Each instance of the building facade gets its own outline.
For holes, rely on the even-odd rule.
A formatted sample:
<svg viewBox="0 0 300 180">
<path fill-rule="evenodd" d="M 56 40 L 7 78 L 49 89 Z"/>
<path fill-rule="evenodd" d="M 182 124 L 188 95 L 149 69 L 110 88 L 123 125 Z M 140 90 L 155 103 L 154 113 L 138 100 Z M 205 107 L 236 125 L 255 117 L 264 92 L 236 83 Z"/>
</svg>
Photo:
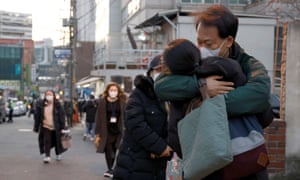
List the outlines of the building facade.
<svg viewBox="0 0 300 180">
<path fill-rule="evenodd" d="M 0 83 L 3 88 L 7 89 L 11 92 L 11 96 L 18 96 L 21 100 L 30 90 L 31 80 L 30 76 L 31 74 L 31 64 L 33 60 L 33 48 L 34 44 L 32 40 L 32 15 L 30 14 L 21 13 L 4 11 L 0 11 L 0 31 L 1 61 L 1 77 Z"/>
<path fill-rule="evenodd" d="M 189 14 L 194 11 L 203 9 L 215 3 L 222 2 L 218 0 L 173 0 L 167 1 L 155 0 L 151 1 L 141 0 L 124 0 L 120 1 L 106 0 L 98 0 L 96 3 L 96 28 L 95 43 L 94 70 L 90 73 L 95 76 L 101 76 L 104 84 L 112 80 L 113 76 L 117 78 L 121 85 L 125 85 L 124 79 L 133 79 L 136 74 L 143 74 L 150 60 L 156 55 L 161 52 L 168 42 L 177 38 L 186 38 L 196 43 L 195 31 L 193 19 Z M 261 4 L 262 0 L 236 0 L 232 1 L 228 1 L 230 9 L 240 17 L 240 30 L 237 38 L 244 47 L 257 58 L 262 60 L 269 72 L 271 77 L 273 72 L 274 44 L 274 34 L 276 21 L 273 17 L 250 14 L 246 11 L 250 8 Z M 262 39 L 259 50 L 257 50 L 257 46 L 249 34 L 253 34 Z M 269 32 L 269 34 L 263 34 L 260 32 Z M 129 92 L 133 87 L 129 88 Z"/>
<path fill-rule="evenodd" d="M 77 41 L 92 42 L 96 41 L 95 40 L 95 24 L 96 12 L 97 6 L 96 1 L 86 0 L 80 0 L 82 1 L 77 1 L 76 9 L 77 29 Z"/>
<path fill-rule="evenodd" d="M 32 39 L 32 15 L 30 14 L 21 13 L 4 11 L 0 11 L 0 39 Z"/>
</svg>

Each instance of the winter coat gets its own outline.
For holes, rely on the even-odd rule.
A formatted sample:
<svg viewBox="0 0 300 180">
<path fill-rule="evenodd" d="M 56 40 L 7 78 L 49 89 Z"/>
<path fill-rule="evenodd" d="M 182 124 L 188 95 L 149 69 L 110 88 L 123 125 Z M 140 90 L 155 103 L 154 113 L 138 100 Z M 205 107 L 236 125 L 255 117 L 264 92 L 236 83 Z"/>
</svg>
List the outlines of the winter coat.
<svg viewBox="0 0 300 180">
<path fill-rule="evenodd" d="M 116 166 L 114 170 L 114 179 L 147 180 L 158 180 L 165 179 L 166 162 L 167 162 L 166 158 L 158 158 L 152 159 L 150 155 L 151 153 L 159 156 L 164 151 L 167 146 L 166 140 L 167 134 L 167 113 L 163 102 L 158 101 L 153 88 L 153 82 L 150 77 L 138 76 L 135 79 L 135 85 L 136 87 L 132 92 L 128 100 L 126 107 L 125 129 L 124 136 L 119 152 Z"/>
<path fill-rule="evenodd" d="M 83 108 L 82 106 L 84 112 L 86 112 L 86 122 L 92 123 L 95 122 L 95 117 L 97 109 L 97 105 L 95 100 L 88 100 L 83 106 Z"/>
<path fill-rule="evenodd" d="M 230 58 L 238 62 L 244 74 L 236 75 L 239 76 L 245 75 L 247 81 L 244 86 L 242 81 L 244 80 L 232 78 L 233 82 L 239 84 L 234 80 L 241 80 L 241 87 L 237 87 L 234 91 L 229 92 L 225 96 L 227 111 L 229 118 L 229 123 L 233 119 L 244 117 L 246 115 L 260 113 L 265 111 L 269 105 L 268 101 L 270 90 L 270 79 L 264 66 L 262 63 L 245 53 L 236 43 L 231 52 Z M 199 96 L 200 94 L 197 76 L 183 76 L 174 75 L 170 76 L 160 77 L 155 83 L 155 91 L 160 98 L 165 100 L 172 101 L 170 104 L 169 140 L 174 150 L 181 156 L 180 146 L 178 138 L 177 128 L 177 124 L 185 115 L 187 106 L 190 99 Z M 222 174 L 219 170 L 205 178 L 205 180 L 218 179 L 222 179 Z M 249 179 L 254 177 L 260 173 L 264 174 L 265 170 L 249 176 Z"/>
<path fill-rule="evenodd" d="M 100 143 L 96 151 L 99 153 L 104 153 L 105 147 L 107 142 L 108 134 L 107 114 L 107 111 L 106 106 L 107 102 L 106 97 L 103 97 L 99 99 L 96 113 L 95 120 L 96 125 L 95 132 L 96 135 L 100 135 L 101 141 L 100 139 Z M 120 111 L 121 113 L 119 118 L 118 119 L 117 123 L 118 131 L 120 132 L 117 136 L 116 148 L 118 149 L 120 145 L 123 134 L 124 126 L 124 114 L 126 101 L 126 97 L 124 96 L 125 97 L 120 97 L 119 100 Z"/>
<path fill-rule="evenodd" d="M 63 148 L 61 140 L 61 136 L 62 136 L 61 130 L 65 129 L 65 113 L 63 108 L 59 101 L 55 100 L 54 102 L 53 113 L 53 118 L 55 131 L 56 137 L 56 144 L 52 144 L 51 147 L 55 147 L 58 154 L 60 154 L 67 150 Z M 42 155 L 44 152 L 44 135 L 42 129 L 41 131 L 42 125 L 42 123 L 44 119 L 44 116 L 45 100 L 40 100 L 36 102 L 36 112 L 34 116 L 34 129 L 33 127 L 34 132 L 38 132 L 39 133 L 38 138 L 38 140 L 40 152 Z"/>
<path fill-rule="evenodd" d="M 270 106 L 269 102 L 270 90 L 270 78 L 266 69 L 264 65 L 259 61 L 253 57 L 244 52 L 236 42 L 231 50 L 230 58 L 237 61 L 240 65 L 243 71 L 246 76 L 247 82 L 244 86 L 238 88 L 226 94 L 225 99 L 228 116 L 238 116 L 246 114 L 254 114 L 258 113 L 263 112 Z M 171 76 L 159 77 L 158 81 L 155 82 L 155 91 L 157 95 L 160 99 L 168 101 L 169 100 L 187 100 L 199 95 L 199 91 L 198 80 L 196 76 L 185 76 L 173 75 Z"/>
</svg>

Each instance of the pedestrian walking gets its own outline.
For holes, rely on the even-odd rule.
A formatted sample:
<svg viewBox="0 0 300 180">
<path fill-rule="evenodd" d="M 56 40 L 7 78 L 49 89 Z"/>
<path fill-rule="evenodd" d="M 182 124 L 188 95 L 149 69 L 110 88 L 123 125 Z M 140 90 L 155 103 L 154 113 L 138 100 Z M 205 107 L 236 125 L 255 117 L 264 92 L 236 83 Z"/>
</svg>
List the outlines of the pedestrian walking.
<svg viewBox="0 0 300 180">
<path fill-rule="evenodd" d="M 55 148 L 56 160 L 59 161 L 62 159 L 62 153 L 68 150 L 63 148 L 61 138 L 63 134 L 62 131 L 66 129 L 65 118 L 65 113 L 61 104 L 56 98 L 54 91 L 49 90 L 45 92 L 45 98 L 37 102 L 36 109 L 36 113 L 34 119 L 35 120 L 34 125 L 33 131 L 38 133 L 38 142 L 39 146 L 40 154 L 44 156 L 43 162 L 48 164 L 51 160 L 50 155 L 51 148 Z"/>
<path fill-rule="evenodd" d="M 33 97 L 33 99 L 30 104 L 30 108 L 28 113 L 28 117 L 32 117 L 31 116 L 32 113 L 34 116 L 36 109 L 36 104 L 37 100 L 36 97 Z"/>
<path fill-rule="evenodd" d="M 167 111 L 164 102 L 158 100 L 154 91 L 154 79 L 160 74 L 160 54 L 151 61 L 147 75 L 148 76 L 140 75 L 136 76 L 134 82 L 135 87 L 128 99 L 126 106 L 125 113 L 126 117 L 124 121 L 125 125 L 125 130 L 124 135 L 117 159 L 116 167 L 114 168 L 113 179 L 120 180 L 142 180 L 140 179 L 162 180 L 166 180 L 166 173 L 167 159 L 172 155 L 172 150 L 166 141 L 167 135 Z"/>
<path fill-rule="evenodd" d="M 100 139 L 99 145 L 97 148 L 97 153 L 105 153 L 105 157 L 107 165 L 108 170 L 104 174 L 105 177 L 112 177 L 113 169 L 113 165 L 116 157 L 116 153 L 119 148 L 123 133 L 124 125 L 123 125 L 125 105 L 126 101 L 126 96 L 117 83 L 111 81 L 106 87 L 100 99 L 99 98 L 99 103 L 97 109 L 95 120 L 96 124 L 96 128 L 95 132 L 96 136 L 95 141 Z"/>
<path fill-rule="evenodd" d="M 13 117 L 14 105 L 15 105 L 12 99 L 9 99 L 8 102 L 8 110 L 9 108 L 8 121 L 6 122 L 10 123 L 13 123 Z"/>
<path fill-rule="evenodd" d="M 68 97 L 67 96 L 64 100 L 63 107 L 66 114 L 67 122 L 69 127 L 73 127 L 73 121 L 72 123 L 73 115 L 74 111 L 73 104 L 72 100 Z"/>
<path fill-rule="evenodd" d="M 73 110 L 72 121 L 72 125 L 77 125 L 75 124 L 80 123 L 81 119 L 80 121 L 79 110 L 78 102 L 77 98 L 73 98 L 73 102 L 72 100 L 73 106 Z"/>
<path fill-rule="evenodd" d="M 95 117 L 97 109 L 97 104 L 93 95 L 90 95 L 90 96 L 89 100 L 85 102 L 86 103 L 82 105 L 83 112 L 87 113 L 86 114 L 86 118 L 85 121 L 86 121 L 85 125 L 85 129 L 83 137 L 83 140 L 86 140 L 86 138 L 90 138 L 91 142 L 92 141 L 94 140 L 95 132 Z"/>
</svg>

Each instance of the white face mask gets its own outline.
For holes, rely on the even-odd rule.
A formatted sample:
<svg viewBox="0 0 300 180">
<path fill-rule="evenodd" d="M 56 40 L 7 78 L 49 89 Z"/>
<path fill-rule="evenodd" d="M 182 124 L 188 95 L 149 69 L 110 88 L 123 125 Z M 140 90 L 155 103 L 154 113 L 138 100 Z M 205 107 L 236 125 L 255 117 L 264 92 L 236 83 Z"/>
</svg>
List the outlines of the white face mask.
<svg viewBox="0 0 300 180">
<path fill-rule="evenodd" d="M 108 93 L 111 98 L 114 98 L 118 96 L 118 92 L 116 91 L 109 91 Z"/>
<path fill-rule="evenodd" d="M 49 101 L 53 101 L 53 96 L 48 95 L 47 97 L 46 95 L 46 99 Z"/>
<path fill-rule="evenodd" d="M 152 79 L 153 77 L 154 82 L 160 74 L 161 73 L 154 73 Z"/>
<path fill-rule="evenodd" d="M 220 46 L 216 49 L 214 50 L 208 49 L 204 47 L 201 47 L 200 50 L 201 54 L 201 58 L 205 58 L 213 56 L 219 56 L 220 51 L 225 42 L 225 39 Z"/>
</svg>

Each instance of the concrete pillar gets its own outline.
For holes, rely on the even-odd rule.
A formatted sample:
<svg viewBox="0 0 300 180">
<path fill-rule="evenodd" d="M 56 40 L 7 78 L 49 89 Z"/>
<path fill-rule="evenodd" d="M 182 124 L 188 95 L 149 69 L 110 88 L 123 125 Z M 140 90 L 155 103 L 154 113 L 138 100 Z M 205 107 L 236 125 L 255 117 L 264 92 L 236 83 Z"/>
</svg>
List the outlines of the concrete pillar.
<svg viewBox="0 0 300 180">
<path fill-rule="evenodd" d="M 300 118 L 299 120 L 300 114 L 300 50 L 300 21 L 296 21 L 290 23 L 288 27 L 287 38 L 287 42 L 286 65 L 286 79 L 285 77 L 286 85 L 285 113 L 286 129 L 286 155 L 287 159 L 292 159 L 292 163 L 287 164 L 287 170 L 292 172 L 295 162 L 299 162 L 296 164 L 300 164 L 300 144 L 299 146 L 300 136 Z M 289 166 L 294 163 L 293 167 Z"/>
</svg>

